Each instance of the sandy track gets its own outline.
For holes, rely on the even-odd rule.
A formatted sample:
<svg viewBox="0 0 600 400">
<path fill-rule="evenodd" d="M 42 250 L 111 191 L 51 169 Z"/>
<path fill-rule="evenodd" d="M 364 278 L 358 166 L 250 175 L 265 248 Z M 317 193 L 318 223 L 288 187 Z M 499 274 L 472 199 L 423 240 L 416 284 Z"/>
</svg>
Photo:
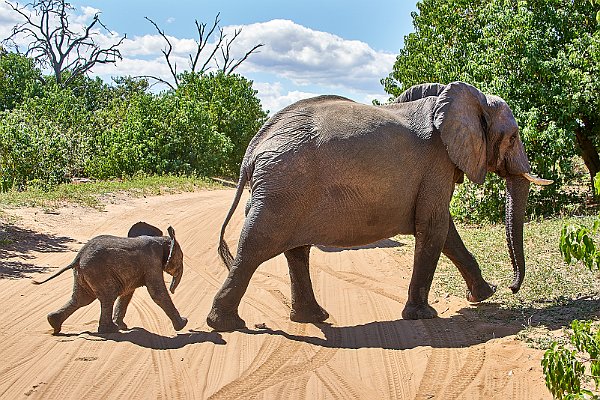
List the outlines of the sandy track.
<svg viewBox="0 0 600 400">
<path fill-rule="evenodd" d="M 393 248 L 404 244 L 388 240 L 363 249 L 341 251 L 314 248 L 311 253 L 311 272 L 318 300 L 330 314 L 329 324 L 300 324 L 289 321 L 289 280 L 284 256 L 280 256 L 260 266 L 239 309 L 250 329 L 243 332 L 213 333 L 204 322 L 214 295 L 227 274 L 216 253 L 218 232 L 234 193 L 230 189 L 130 200 L 107 206 L 105 213 L 71 206 L 49 214 L 33 209 L 8 210 L 9 214 L 19 215 L 19 247 L 1 252 L 0 285 L 0 399 L 30 398 L 58 399 L 155 398 L 199 399 L 263 398 L 268 399 L 526 399 L 551 398 L 545 388 L 539 364 L 542 352 L 530 349 L 514 339 L 515 327 L 486 323 L 464 300 L 452 297 L 432 300 L 441 317 L 431 321 L 405 321 L 400 319 L 410 276 L 411 260 Z M 125 235 L 130 226 L 141 219 L 165 229 L 171 223 L 184 250 L 186 271 L 173 301 L 189 322 L 185 330 L 177 334 L 164 314 L 142 287 L 136 291 L 126 319 L 131 331 L 104 335 L 95 334 L 100 310 L 98 302 L 79 310 L 63 324 L 64 335 L 54 337 L 44 315 L 60 307 L 70 296 L 72 277 L 69 272 L 43 285 L 34 287 L 27 278 L 66 265 L 86 240 L 99 234 Z M 243 207 L 239 207 L 225 235 L 233 248 L 243 221 Z M 253 328 L 263 322 L 268 329 Z"/>
</svg>

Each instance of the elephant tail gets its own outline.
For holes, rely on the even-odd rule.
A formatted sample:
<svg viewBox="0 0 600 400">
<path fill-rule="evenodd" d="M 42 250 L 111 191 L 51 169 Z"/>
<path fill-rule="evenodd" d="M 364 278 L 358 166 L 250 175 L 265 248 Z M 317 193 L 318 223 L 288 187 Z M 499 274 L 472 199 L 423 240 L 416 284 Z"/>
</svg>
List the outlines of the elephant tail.
<svg viewBox="0 0 600 400">
<path fill-rule="evenodd" d="M 242 168 L 236 190 L 235 197 L 227 215 L 222 226 L 220 234 L 220 239 L 218 249 L 219 256 L 220 256 L 228 270 L 230 270 L 233 264 L 234 259 L 228 246 L 224 238 L 225 229 L 238 205 L 245 185 L 248 180 L 245 169 Z"/>
<path fill-rule="evenodd" d="M 66 271 L 70 269 L 72 269 L 78 266 L 79 264 L 80 259 L 80 255 L 78 254 L 72 262 L 68 265 L 62 268 L 50 276 L 45 279 L 41 281 L 33 280 L 31 282 L 36 285 L 44 283 L 60 275 Z"/>
</svg>

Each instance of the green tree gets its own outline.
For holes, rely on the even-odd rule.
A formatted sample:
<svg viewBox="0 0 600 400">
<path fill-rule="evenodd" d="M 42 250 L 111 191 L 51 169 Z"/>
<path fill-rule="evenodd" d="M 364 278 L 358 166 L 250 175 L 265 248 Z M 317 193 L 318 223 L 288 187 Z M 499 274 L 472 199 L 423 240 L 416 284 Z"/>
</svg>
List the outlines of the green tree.
<svg viewBox="0 0 600 400">
<path fill-rule="evenodd" d="M 0 111 L 5 110 L 11 110 L 28 98 L 40 96 L 42 91 L 42 75 L 39 69 L 35 67 L 34 61 L 22 55 L 8 52 L 0 48 Z"/>
<path fill-rule="evenodd" d="M 1 189 L 5 191 L 14 188 L 23 189 L 34 183 L 43 186 L 56 184 L 67 181 L 72 177 L 83 176 L 86 164 L 91 157 L 89 142 L 92 135 L 97 129 L 94 114 L 86 109 L 84 99 L 78 97 L 69 89 L 63 89 L 55 85 L 47 85 L 44 89 L 44 96 L 28 98 L 18 107 L 0 113 L 0 155 Z"/>
<path fill-rule="evenodd" d="M 227 154 L 227 158 L 221 172 L 228 175 L 235 175 L 239 173 L 241 161 L 250 140 L 260 128 L 267 118 L 267 114 L 263 111 L 259 100 L 256 96 L 257 91 L 252 88 L 252 82 L 237 74 L 230 74 L 221 71 L 207 74 L 185 73 L 181 75 L 177 95 L 204 104 L 208 112 L 211 129 L 227 137 L 231 145 L 230 149 Z"/>
<path fill-rule="evenodd" d="M 560 188 L 574 177 L 573 155 L 580 154 L 593 178 L 599 170 L 598 143 L 600 132 L 600 82 L 597 78 L 600 67 L 600 40 L 595 19 L 594 5 L 587 1 L 553 0 L 543 1 L 511 0 L 425 0 L 417 3 L 418 11 L 412 14 L 415 32 L 408 35 L 389 76 L 382 81 L 387 92 L 395 96 L 412 85 L 428 81 L 446 83 L 457 80 L 470 82 L 484 91 L 502 96 L 511 107 L 521 128 L 521 132 L 534 171 L 558 183 L 548 190 L 533 193 L 534 203 L 538 198 L 538 205 L 560 206 L 555 200 L 561 198 Z M 494 179 L 485 183 L 486 191 L 496 193 L 499 201 L 501 190 L 494 189 Z M 465 190 L 473 198 L 475 190 L 467 186 Z"/>
</svg>

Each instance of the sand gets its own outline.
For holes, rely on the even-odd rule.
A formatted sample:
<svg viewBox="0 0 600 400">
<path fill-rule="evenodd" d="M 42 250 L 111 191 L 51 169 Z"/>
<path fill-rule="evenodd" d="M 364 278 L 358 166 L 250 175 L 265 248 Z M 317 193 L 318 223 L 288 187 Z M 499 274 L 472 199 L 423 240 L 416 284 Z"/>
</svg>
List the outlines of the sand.
<svg viewBox="0 0 600 400">
<path fill-rule="evenodd" d="M 221 224 L 233 198 L 234 190 L 218 190 L 134 199 L 120 199 L 103 211 L 73 206 L 47 211 L 25 207 L 4 211 L 19 218 L 11 232 L 19 241 L 0 252 L 0 399 L 238 399 L 550 399 L 540 367 L 542 351 L 529 348 L 514 336 L 520 328 L 508 320 L 505 325 L 487 322 L 462 298 L 444 295 L 430 299 L 441 317 L 433 320 L 405 321 L 400 316 L 406 299 L 412 264 L 412 252 L 397 251 L 402 242 L 388 240 L 357 250 L 311 249 L 311 275 L 318 301 L 331 314 L 327 324 L 302 324 L 289 321 L 290 301 L 289 275 L 283 255 L 264 263 L 255 274 L 240 307 L 240 315 L 245 319 L 249 329 L 226 333 L 214 333 L 205 322 L 215 294 L 227 275 L 216 251 Z M 169 320 L 142 287 L 136 291 L 125 319 L 131 330 L 113 334 L 98 334 L 99 302 L 80 309 L 64 323 L 62 335 L 53 336 L 45 314 L 59 308 L 70 297 L 73 277 L 70 271 L 43 285 L 32 285 L 29 279 L 42 277 L 69 263 L 82 245 L 91 237 L 101 234 L 125 235 L 132 224 L 142 219 L 163 229 L 172 224 L 184 251 L 185 274 L 172 300 L 189 322 L 182 332 L 175 332 Z M 234 249 L 243 221 L 243 206 L 239 206 L 225 236 Z"/>
</svg>

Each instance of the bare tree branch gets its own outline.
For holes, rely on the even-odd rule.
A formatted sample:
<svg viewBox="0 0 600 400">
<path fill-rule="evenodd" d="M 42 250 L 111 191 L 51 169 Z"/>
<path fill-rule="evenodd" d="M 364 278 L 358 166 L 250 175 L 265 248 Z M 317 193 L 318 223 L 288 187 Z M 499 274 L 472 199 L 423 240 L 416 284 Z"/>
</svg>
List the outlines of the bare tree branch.
<svg viewBox="0 0 600 400">
<path fill-rule="evenodd" d="M 197 49 L 196 54 L 193 60 L 190 53 L 191 69 L 192 72 L 196 72 L 196 66 L 200 55 L 203 51 L 205 47 L 208 42 L 208 39 L 212 36 L 220 21 L 219 17 L 221 13 L 218 13 L 215 18 L 214 22 L 205 39 L 204 35 L 206 24 L 201 24 L 199 25 L 197 20 L 194 20 L 198 31 L 199 39 L 196 43 L 197 43 Z M 206 66 L 206 62 L 199 72 L 204 73 Z M 213 57 L 209 56 L 209 60 Z"/>
<path fill-rule="evenodd" d="M 198 35 L 198 40 L 196 40 L 196 52 L 188 54 L 190 65 L 190 72 L 202 75 L 210 69 L 211 62 L 215 64 L 218 70 L 226 74 L 230 74 L 246 61 L 250 55 L 256 52 L 259 48 L 265 45 L 261 43 L 256 45 L 246 52 L 243 57 L 238 60 L 232 57 L 232 45 L 241 33 L 242 29 L 235 29 L 232 39 L 228 40 L 223 28 L 219 27 L 220 19 L 220 13 L 218 13 L 215 18 L 213 23 L 207 33 L 207 24 L 195 21 L 196 28 Z M 154 21 L 147 17 L 145 17 L 155 28 L 159 34 L 165 41 L 167 45 L 166 49 L 161 50 L 169 67 L 170 71 L 175 83 L 175 86 L 161 78 L 153 76 L 139 76 L 143 78 L 149 78 L 168 85 L 172 90 L 179 86 L 179 78 L 176 64 L 171 58 L 173 50 L 173 46 L 166 34 Z M 212 50 L 200 68 L 198 69 L 199 61 L 206 47 L 210 40 L 216 33 L 218 28 L 218 36 L 212 45 Z M 218 57 L 218 53 L 222 59 L 222 66 Z"/>
<path fill-rule="evenodd" d="M 94 16 L 92 21 L 80 32 L 75 32 L 70 28 L 69 13 L 74 8 L 64 0 L 35 0 L 22 6 L 7 0 L 5 2 L 17 13 L 23 18 L 23 22 L 14 26 L 11 35 L 2 43 L 13 43 L 13 47 L 19 51 L 15 38 L 23 36 L 29 40 L 29 44 L 24 54 L 42 65 L 48 65 L 53 71 L 58 85 L 66 86 L 77 77 L 86 73 L 95 65 L 113 63 L 122 58 L 121 54 L 118 48 L 126 38 L 126 34 L 108 48 L 102 48 L 95 43 L 94 38 L 97 34 L 97 29 L 102 28 L 109 32 L 108 28 L 101 22 L 98 13 Z M 64 80 L 63 75 L 67 70 L 71 75 Z"/>
<path fill-rule="evenodd" d="M 264 46 L 264 44 L 260 43 L 256 45 L 250 50 L 228 70 L 226 73 L 229 74 L 233 73 L 233 71 L 243 63 L 248 57 L 259 49 L 259 48 Z"/>
<path fill-rule="evenodd" d="M 147 17 L 143 17 L 147 20 L 155 27 L 157 31 L 163 38 L 167 44 L 167 50 L 162 49 L 161 52 L 162 52 L 169 67 L 172 76 L 175 82 L 175 86 L 179 86 L 177 70 L 177 66 L 175 62 L 171 63 L 170 56 L 172 52 L 173 47 L 170 41 L 163 30 L 162 31 L 154 21 Z M 171 86 L 173 85 L 168 85 Z"/>
</svg>

